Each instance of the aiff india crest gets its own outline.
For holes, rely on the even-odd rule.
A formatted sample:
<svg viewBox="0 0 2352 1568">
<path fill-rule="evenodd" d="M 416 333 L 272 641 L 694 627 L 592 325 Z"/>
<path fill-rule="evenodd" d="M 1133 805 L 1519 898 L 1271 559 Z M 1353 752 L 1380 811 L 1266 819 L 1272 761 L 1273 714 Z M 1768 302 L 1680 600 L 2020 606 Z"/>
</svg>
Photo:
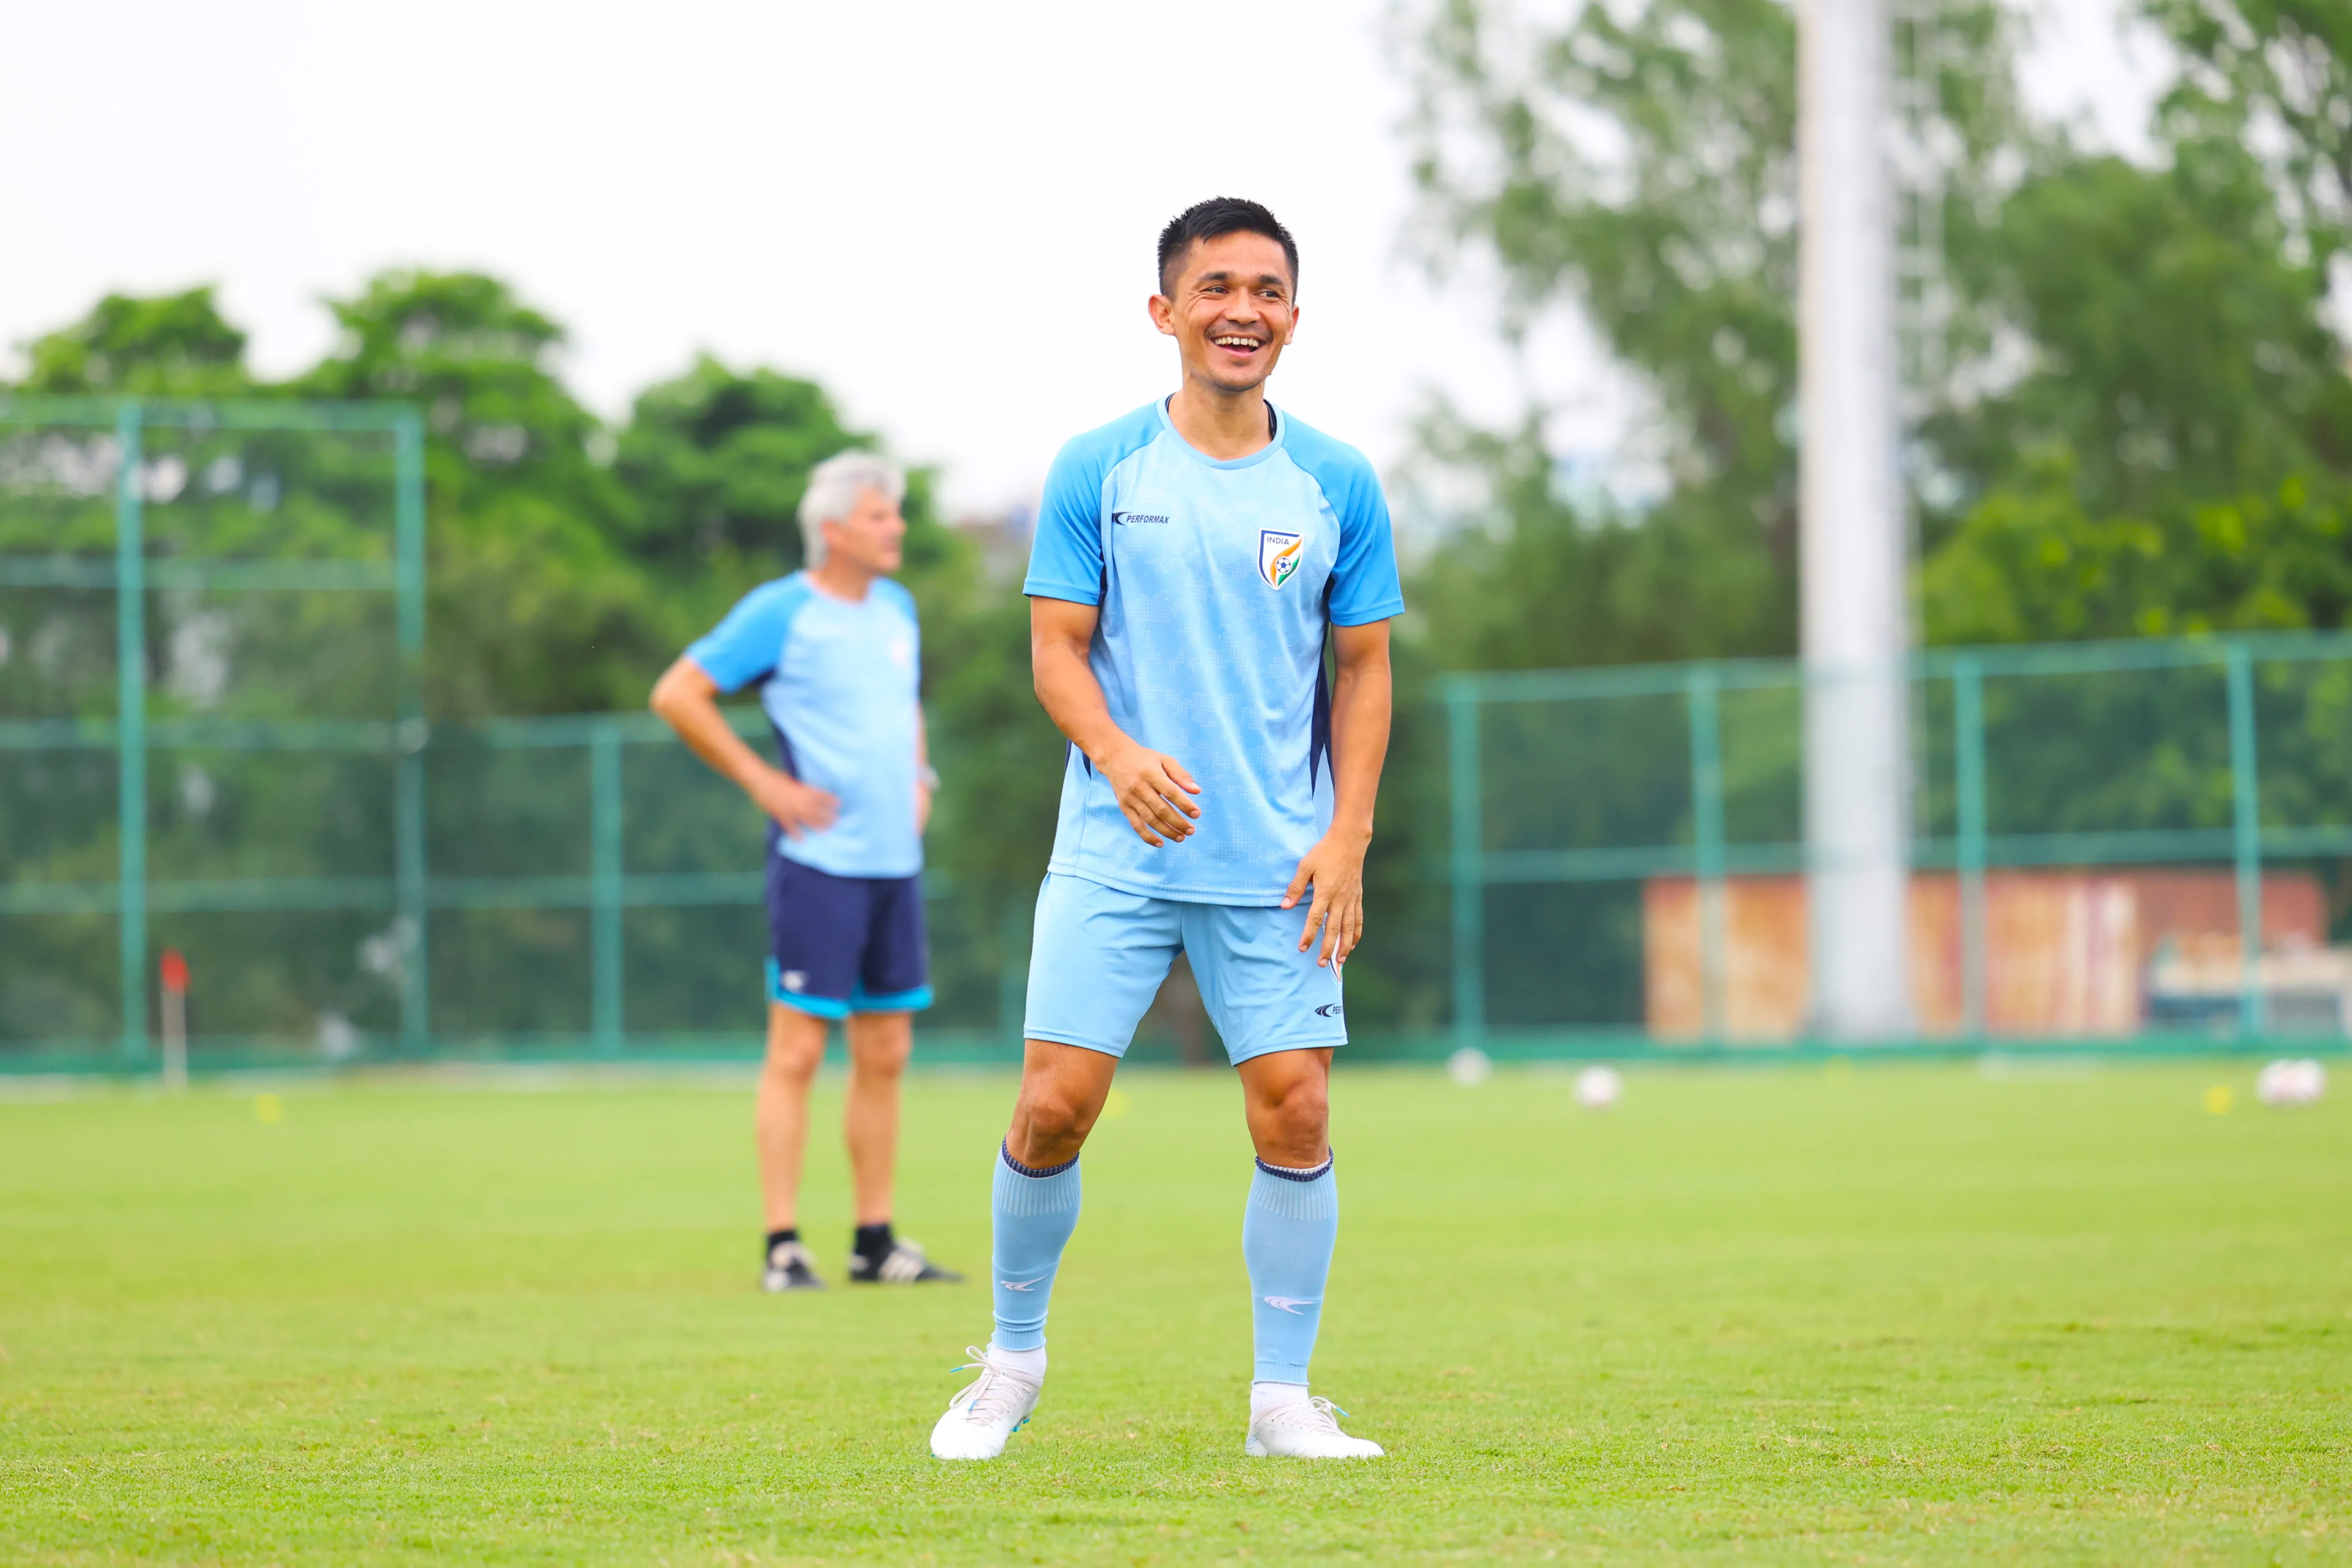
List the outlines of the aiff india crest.
<svg viewBox="0 0 2352 1568">
<path fill-rule="evenodd" d="M 1303 557 L 1303 534 L 1262 529 L 1260 536 L 1258 568 L 1261 577 L 1271 587 L 1278 590 L 1294 574 Z"/>
</svg>

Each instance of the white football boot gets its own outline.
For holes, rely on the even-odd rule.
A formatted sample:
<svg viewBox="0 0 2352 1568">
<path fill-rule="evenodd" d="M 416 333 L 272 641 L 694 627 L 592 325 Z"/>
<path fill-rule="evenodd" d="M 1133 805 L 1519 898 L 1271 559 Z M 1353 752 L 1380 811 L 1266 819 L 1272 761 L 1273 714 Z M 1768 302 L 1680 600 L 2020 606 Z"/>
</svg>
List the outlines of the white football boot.
<svg viewBox="0 0 2352 1568">
<path fill-rule="evenodd" d="M 1027 1421 L 1039 1398 L 1043 1380 L 1025 1375 L 995 1356 L 992 1346 L 987 1351 L 973 1346 L 966 1349 L 982 1375 L 954 1396 L 948 1409 L 936 1423 L 930 1437 L 930 1451 L 940 1459 L 987 1459 L 999 1457 L 1011 1435 Z"/>
<path fill-rule="evenodd" d="M 1307 1399 L 1278 1404 L 1253 1416 L 1245 1443 L 1245 1455 L 1250 1458 L 1360 1458 L 1384 1457 L 1384 1449 L 1377 1443 L 1348 1436 L 1339 1428 L 1336 1416 L 1341 1414 L 1328 1398 L 1315 1396 Z"/>
</svg>

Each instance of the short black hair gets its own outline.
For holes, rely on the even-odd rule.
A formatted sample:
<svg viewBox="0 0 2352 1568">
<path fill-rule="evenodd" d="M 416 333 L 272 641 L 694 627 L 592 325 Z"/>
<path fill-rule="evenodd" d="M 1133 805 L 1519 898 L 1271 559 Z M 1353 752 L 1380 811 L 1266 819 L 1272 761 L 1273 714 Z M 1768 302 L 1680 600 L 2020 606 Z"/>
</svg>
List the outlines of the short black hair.
<svg viewBox="0 0 2352 1568">
<path fill-rule="evenodd" d="M 1169 222 L 1160 233 L 1158 248 L 1160 293 L 1169 296 L 1173 285 L 1172 268 L 1185 257 L 1194 244 L 1237 233 L 1255 233 L 1277 241 L 1285 253 L 1295 294 L 1298 282 L 1298 254 L 1293 236 L 1265 206 L 1253 201 L 1220 196 L 1195 204 Z"/>
</svg>

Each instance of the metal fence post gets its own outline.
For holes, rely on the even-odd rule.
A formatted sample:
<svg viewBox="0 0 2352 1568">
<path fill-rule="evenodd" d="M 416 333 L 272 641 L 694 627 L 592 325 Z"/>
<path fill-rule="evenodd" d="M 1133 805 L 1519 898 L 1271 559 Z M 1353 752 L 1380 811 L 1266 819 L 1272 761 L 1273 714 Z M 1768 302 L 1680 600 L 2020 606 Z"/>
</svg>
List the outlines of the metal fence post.
<svg viewBox="0 0 2352 1568">
<path fill-rule="evenodd" d="M 608 716 L 595 721 L 589 747 L 591 783 L 593 915 L 593 1030 L 597 1051 L 615 1056 L 623 1051 L 625 1032 L 624 949 L 624 856 L 621 738 L 617 720 Z"/>
<path fill-rule="evenodd" d="M 424 711 L 423 668 L 425 610 L 424 434 L 421 420 L 414 410 L 403 411 L 395 424 L 395 520 L 396 640 L 401 670 L 394 787 L 394 829 L 397 926 L 402 938 L 401 1040 L 404 1054 L 423 1055 L 430 1043 L 428 912 L 425 850 L 425 750 L 429 735 Z"/>
<path fill-rule="evenodd" d="M 2227 681 L 2233 814 L 2233 842 L 2242 955 L 2240 1032 L 2248 1039 L 2261 1034 L 2264 1025 L 2260 967 L 2263 937 L 2261 837 L 2252 663 L 2249 649 L 2242 643 L 2231 643 L 2227 653 Z"/>
<path fill-rule="evenodd" d="M 1727 954 L 1725 818 L 1719 708 L 1719 674 L 1711 664 L 1696 664 L 1686 672 L 1685 693 L 1690 737 L 1695 857 L 1699 897 L 1703 1031 L 1708 1042 L 1724 1040 L 1727 1026 Z"/>
<path fill-rule="evenodd" d="M 1953 664 L 1957 865 L 1958 884 L 1963 1029 L 1969 1039 L 1980 1039 L 1987 1031 L 1989 972 L 1986 884 L 1987 850 L 1987 812 L 1981 665 L 1974 657 L 1962 655 Z"/>
<path fill-rule="evenodd" d="M 1485 1034 L 1483 955 L 1484 874 L 1477 692 L 1459 676 L 1448 684 L 1445 694 L 1448 718 L 1453 959 L 1454 1033 L 1457 1048 L 1479 1044 Z"/>
<path fill-rule="evenodd" d="M 146 642 L 144 619 L 142 410 L 133 399 L 121 403 L 117 415 L 118 469 L 116 504 L 117 547 L 118 716 L 117 720 L 119 873 L 118 890 L 121 1052 L 127 1062 L 142 1061 L 148 1051 L 147 963 Z"/>
</svg>

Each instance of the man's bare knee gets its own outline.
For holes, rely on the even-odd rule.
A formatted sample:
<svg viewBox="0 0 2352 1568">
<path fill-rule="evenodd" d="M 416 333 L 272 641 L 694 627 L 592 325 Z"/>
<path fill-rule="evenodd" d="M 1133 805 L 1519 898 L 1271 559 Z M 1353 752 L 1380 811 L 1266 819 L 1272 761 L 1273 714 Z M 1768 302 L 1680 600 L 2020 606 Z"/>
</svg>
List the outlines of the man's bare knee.
<svg viewBox="0 0 2352 1568">
<path fill-rule="evenodd" d="M 1034 1039 L 1025 1042 L 1024 1076 L 1005 1145 L 1014 1162 L 1030 1166 L 1056 1166 L 1076 1158 L 1103 1107 L 1118 1061 L 1113 1056 L 1083 1048 Z"/>
<path fill-rule="evenodd" d="M 1097 1110 L 1057 1083 L 1025 1085 L 1016 1107 L 1006 1145 L 1015 1160 L 1025 1166 L 1038 1166 L 1062 1164 L 1076 1156 L 1098 1115 Z"/>
<path fill-rule="evenodd" d="M 814 1077 L 822 1061 L 827 1033 L 820 1019 L 780 1019 L 772 1023 L 762 1072 L 784 1082 L 805 1083 Z"/>
<path fill-rule="evenodd" d="M 763 1064 L 762 1076 L 778 1082 L 804 1087 L 813 1082 L 821 1062 L 821 1053 L 772 1049 Z"/>
<path fill-rule="evenodd" d="M 1026 1128 L 1032 1137 L 1059 1143 L 1082 1141 L 1090 1131 L 1096 1118 L 1092 1109 L 1057 1086 L 1049 1086 L 1024 1095 L 1016 1110 L 1016 1120 Z"/>
<path fill-rule="evenodd" d="M 855 1019 L 849 1031 L 850 1061 L 853 1075 L 870 1082 L 900 1078 L 911 1057 L 912 1030 L 898 1023 L 897 1015 L 884 1015 L 877 1019 Z"/>
<path fill-rule="evenodd" d="M 1328 1131 L 1328 1098 L 1322 1085 L 1301 1083 L 1290 1089 L 1267 1108 L 1266 1124 L 1269 1134 L 1286 1145 L 1305 1148 L 1318 1154 Z"/>
<path fill-rule="evenodd" d="M 852 1054 L 850 1064 L 851 1076 L 863 1082 L 894 1082 L 902 1078 L 908 1063 L 908 1053 L 904 1051 L 862 1051 Z"/>
<path fill-rule="evenodd" d="M 1305 1166 L 1319 1163 L 1328 1148 L 1328 1068 L 1321 1060 L 1302 1054 L 1294 1059 L 1259 1058 L 1260 1065 L 1244 1069 L 1250 1128 L 1261 1157 L 1281 1165 Z"/>
</svg>

